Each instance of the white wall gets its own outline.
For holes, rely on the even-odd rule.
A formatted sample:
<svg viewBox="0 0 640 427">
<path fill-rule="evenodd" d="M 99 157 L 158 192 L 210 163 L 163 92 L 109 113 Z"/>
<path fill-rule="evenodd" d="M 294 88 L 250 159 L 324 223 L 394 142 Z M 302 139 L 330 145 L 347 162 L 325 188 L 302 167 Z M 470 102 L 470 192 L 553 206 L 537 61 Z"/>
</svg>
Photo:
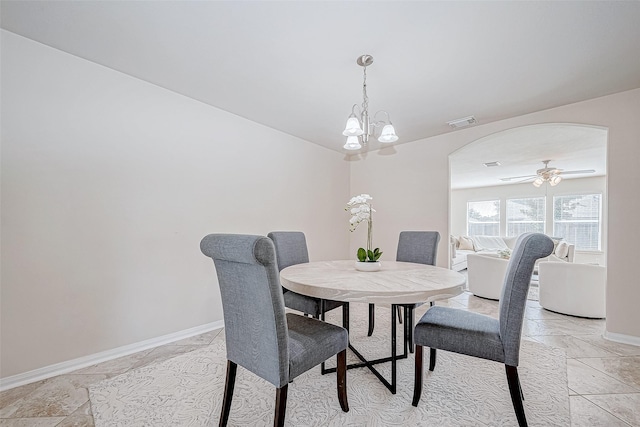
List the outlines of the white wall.
<svg viewBox="0 0 640 427">
<path fill-rule="evenodd" d="M 348 198 L 349 164 L 339 154 L 90 62 L 2 30 L 2 160 L 1 378 L 221 320 L 222 312 L 213 263 L 198 250 L 201 238 L 212 231 L 264 234 L 277 229 L 305 231 L 312 260 L 346 257 L 349 235 L 343 204 Z"/>
<path fill-rule="evenodd" d="M 608 205 L 607 292 L 607 335 L 629 337 L 640 343 L 640 312 L 637 307 L 640 296 L 637 274 L 637 243 L 640 239 L 640 228 L 637 224 L 637 214 L 640 210 L 640 195 L 636 187 L 640 180 L 640 113 L 640 88 L 630 91 L 456 131 L 367 154 L 365 159 L 355 156 L 351 163 L 351 193 L 368 192 L 373 195 L 377 213 L 375 243 L 387 253 L 382 259 L 394 259 L 399 231 L 411 229 L 438 230 L 443 237 L 449 235 L 449 154 L 478 139 L 500 131 L 521 126 L 544 123 L 572 123 L 608 127 L 607 184 Z M 447 238 L 440 242 L 438 265 L 447 266 Z M 363 242 L 362 233 L 351 236 L 350 254 Z"/>
<path fill-rule="evenodd" d="M 537 188 L 530 183 L 514 184 L 454 190 L 451 191 L 451 216 L 450 229 L 452 235 L 467 235 L 467 201 L 500 200 L 501 213 L 501 235 L 506 235 L 506 200 L 521 197 L 546 197 L 546 234 L 553 235 L 553 196 L 596 193 L 602 194 L 602 225 L 601 236 L 602 246 L 601 251 L 584 252 L 580 250 L 576 252 L 574 261 L 582 263 L 596 263 L 604 265 L 607 239 L 607 232 L 606 228 L 607 218 L 606 177 L 601 176 L 575 179 L 565 179 L 558 185 L 554 187 L 546 185 Z"/>
</svg>

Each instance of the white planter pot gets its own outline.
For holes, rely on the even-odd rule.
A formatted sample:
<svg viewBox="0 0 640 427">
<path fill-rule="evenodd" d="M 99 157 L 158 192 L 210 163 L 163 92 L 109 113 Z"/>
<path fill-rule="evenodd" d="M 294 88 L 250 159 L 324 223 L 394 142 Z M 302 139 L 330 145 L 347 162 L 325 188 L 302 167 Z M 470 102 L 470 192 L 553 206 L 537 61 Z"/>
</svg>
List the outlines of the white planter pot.
<svg viewBox="0 0 640 427">
<path fill-rule="evenodd" d="M 356 270 L 366 272 L 372 272 L 379 271 L 381 268 L 381 262 L 377 261 L 378 262 L 367 262 L 355 261 L 355 266 Z"/>
</svg>

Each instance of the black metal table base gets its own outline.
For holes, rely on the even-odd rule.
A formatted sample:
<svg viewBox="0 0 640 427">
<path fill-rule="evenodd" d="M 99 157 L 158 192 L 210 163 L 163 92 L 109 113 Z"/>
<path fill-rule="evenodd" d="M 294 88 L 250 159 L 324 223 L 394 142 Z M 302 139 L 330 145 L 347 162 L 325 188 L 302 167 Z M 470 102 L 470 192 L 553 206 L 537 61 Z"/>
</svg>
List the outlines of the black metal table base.
<svg viewBox="0 0 640 427">
<path fill-rule="evenodd" d="M 397 360 L 408 358 L 408 336 L 407 325 L 410 323 L 405 320 L 403 330 L 403 354 L 397 354 L 396 332 L 397 334 L 396 313 L 398 305 L 392 303 L 391 308 L 391 356 L 372 360 L 368 360 L 349 342 L 349 348 L 361 361 L 361 363 L 348 364 L 347 369 L 366 367 L 389 389 L 392 394 L 396 394 L 397 374 Z M 387 380 L 375 367 L 374 365 L 391 362 L 391 381 Z M 348 304 L 343 307 L 343 326 L 349 331 L 349 313 Z M 322 375 L 329 373 L 336 372 L 336 368 L 324 368 L 324 362 L 321 366 L 321 371 Z M 324 321 L 324 300 L 321 303 L 321 317 Z M 409 310 L 405 309 L 405 318 L 410 315 L 413 316 L 413 310 Z"/>
</svg>

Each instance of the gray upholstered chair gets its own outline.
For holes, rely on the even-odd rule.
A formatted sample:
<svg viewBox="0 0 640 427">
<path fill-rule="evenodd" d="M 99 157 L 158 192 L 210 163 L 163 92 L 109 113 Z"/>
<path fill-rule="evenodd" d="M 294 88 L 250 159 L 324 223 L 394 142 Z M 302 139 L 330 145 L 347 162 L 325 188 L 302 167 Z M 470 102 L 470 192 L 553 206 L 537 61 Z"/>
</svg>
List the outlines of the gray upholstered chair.
<svg viewBox="0 0 640 427">
<path fill-rule="evenodd" d="M 340 405 L 343 411 L 348 412 L 346 385 L 346 350 L 348 343 L 348 333 L 344 328 L 307 317 L 285 312 L 273 241 L 263 236 L 220 234 L 210 234 L 201 241 L 201 252 L 213 259 L 219 283 L 224 315 L 227 358 L 227 369 L 225 389 L 219 426 L 225 426 L 229 417 L 237 367 L 241 366 L 276 386 L 276 402 L 274 426 L 284 425 L 288 384 L 296 377 L 331 357 L 337 354 L 337 388 Z"/>
<path fill-rule="evenodd" d="M 275 232 L 270 232 L 267 236 L 274 242 L 278 267 L 279 271 L 289 266 L 309 262 L 308 250 L 304 233 L 295 231 L 277 231 Z M 282 289 L 284 296 L 285 307 L 299 311 L 319 319 L 324 313 L 339 307 L 343 307 L 343 326 L 348 329 L 348 303 L 329 300 L 324 300 L 324 312 L 321 312 L 321 299 L 307 296 L 288 290 L 283 287 Z"/>
<path fill-rule="evenodd" d="M 402 231 L 399 236 L 396 261 L 415 263 L 430 265 L 435 265 L 437 260 L 437 250 L 440 239 L 440 234 L 436 231 Z M 414 320 L 414 313 L 415 308 L 423 304 L 419 303 L 418 304 L 402 305 L 405 309 L 405 327 L 407 331 L 407 339 L 410 352 L 413 352 L 413 339 L 412 339 Z M 369 336 L 373 333 L 375 318 L 375 309 L 373 304 L 369 304 L 369 327 L 368 334 Z M 401 320 L 400 306 L 398 306 L 398 315 Z"/>
<path fill-rule="evenodd" d="M 523 397 L 517 370 L 523 320 L 528 292 L 535 261 L 552 253 L 554 245 L 550 237 L 537 233 L 526 233 L 518 238 L 509 263 L 502 290 L 499 306 L 499 319 L 459 309 L 439 306 L 433 306 L 425 313 L 415 327 L 414 336 L 416 346 L 415 355 L 415 385 L 412 406 L 417 406 L 422 392 L 423 346 L 430 347 L 430 363 L 429 370 L 433 371 L 436 359 L 436 348 L 499 362 L 505 364 L 507 380 L 514 409 L 520 426 L 527 426 L 523 403 Z"/>
</svg>

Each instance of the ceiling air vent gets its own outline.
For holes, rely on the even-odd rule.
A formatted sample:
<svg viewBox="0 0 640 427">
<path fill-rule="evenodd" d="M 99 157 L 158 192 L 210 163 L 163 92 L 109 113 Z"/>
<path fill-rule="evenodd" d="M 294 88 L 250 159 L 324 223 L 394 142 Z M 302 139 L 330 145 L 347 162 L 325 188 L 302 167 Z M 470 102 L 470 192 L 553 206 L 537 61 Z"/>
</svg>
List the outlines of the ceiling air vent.
<svg viewBox="0 0 640 427">
<path fill-rule="evenodd" d="M 485 167 L 494 167 L 501 166 L 501 163 L 497 161 L 495 161 L 491 162 L 483 163 Z"/>
<path fill-rule="evenodd" d="M 448 122 L 449 126 L 454 129 L 458 129 L 472 125 L 477 123 L 477 119 L 473 116 L 469 116 L 464 118 L 453 120 Z"/>
</svg>

